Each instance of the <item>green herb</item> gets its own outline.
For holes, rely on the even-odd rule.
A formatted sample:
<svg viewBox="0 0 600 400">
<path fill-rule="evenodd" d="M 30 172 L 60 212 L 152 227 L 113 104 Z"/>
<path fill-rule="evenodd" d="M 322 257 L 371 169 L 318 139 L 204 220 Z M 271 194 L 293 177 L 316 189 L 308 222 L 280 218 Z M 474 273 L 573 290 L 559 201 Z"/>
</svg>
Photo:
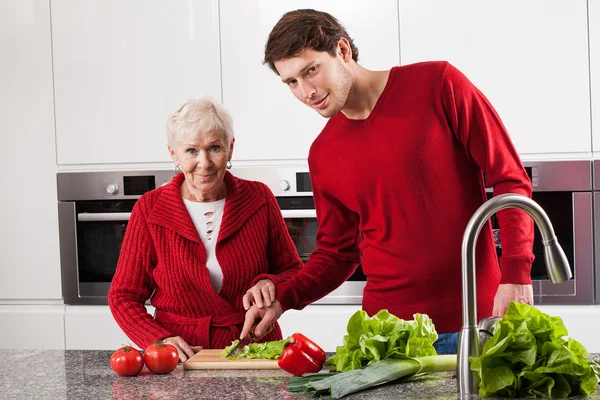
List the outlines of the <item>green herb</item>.
<svg viewBox="0 0 600 400">
<path fill-rule="evenodd" d="M 596 390 L 599 381 L 600 367 L 595 363 L 586 359 L 588 352 L 580 343 L 571 338 L 562 338 L 569 335 L 560 317 L 552 317 L 528 305 L 511 302 L 504 317 L 495 323 L 493 329 L 494 335 L 485 345 L 480 357 L 470 357 L 471 369 L 479 374 L 480 380 L 479 392 L 481 397 L 494 395 L 516 397 L 549 397 L 560 398 L 575 394 L 589 394 Z"/>
<path fill-rule="evenodd" d="M 277 359 L 281 356 L 285 340 L 281 340 L 279 341 L 275 341 L 260 343 L 252 343 L 243 347 L 232 359 L 246 358 L 247 359 Z M 227 346 L 223 351 L 222 354 L 225 358 L 239 342 L 239 340 L 234 340 L 231 345 Z"/>
<path fill-rule="evenodd" d="M 337 347 L 335 355 L 329 358 L 326 363 L 332 371 L 338 371 L 343 372 L 362 368 L 383 359 L 412 357 L 431 356 L 437 354 L 433 345 L 438 336 L 430 318 L 424 314 L 414 314 L 414 321 L 405 321 L 391 314 L 386 310 L 382 310 L 370 318 L 365 311 L 359 310 L 350 319 L 347 326 L 348 334 L 344 336 L 344 345 Z"/>
<path fill-rule="evenodd" d="M 334 400 L 350 394 L 397 380 L 401 378 L 409 379 L 424 373 L 448 371 L 455 371 L 457 366 L 457 355 L 437 355 L 412 358 L 405 356 L 397 356 L 401 358 L 389 358 L 375 362 L 362 369 L 357 369 L 346 372 L 334 374 L 317 374 L 309 375 L 298 378 L 289 378 L 288 389 L 292 392 L 308 392 L 315 396 L 330 396 Z"/>
</svg>

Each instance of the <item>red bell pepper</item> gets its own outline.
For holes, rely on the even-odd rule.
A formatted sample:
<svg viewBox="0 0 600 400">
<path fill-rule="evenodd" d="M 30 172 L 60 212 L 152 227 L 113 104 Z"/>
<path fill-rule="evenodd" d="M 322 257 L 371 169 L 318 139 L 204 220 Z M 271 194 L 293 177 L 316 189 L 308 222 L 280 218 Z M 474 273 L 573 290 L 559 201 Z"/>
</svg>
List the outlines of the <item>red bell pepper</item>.
<svg viewBox="0 0 600 400">
<path fill-rule="evenodd" d="M 300 376 L 306 373 L 315 373 L 320 371 L 326 359 L 326 355 L 322 348 L 300 333 L 295 333 L 287 338 L 281 357 L 277 360 L 280 368 L 296 376 Z"/>
</svg>

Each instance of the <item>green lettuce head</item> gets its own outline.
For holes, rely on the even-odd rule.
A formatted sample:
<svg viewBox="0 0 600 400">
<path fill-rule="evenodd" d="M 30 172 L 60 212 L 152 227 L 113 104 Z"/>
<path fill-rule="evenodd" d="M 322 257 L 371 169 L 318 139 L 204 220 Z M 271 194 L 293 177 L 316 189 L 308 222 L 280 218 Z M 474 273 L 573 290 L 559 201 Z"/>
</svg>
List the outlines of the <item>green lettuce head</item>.
<svg viewBox="0 0 600 400">
<path fill-rule="evenodd" d="M 504 317 L 495 323 L 493 329 L 494 335 L 485 345 L 480 357 L 470 357 L 471 370 L 476 371 L 480 378 L 479 393 L 481 397 L 492 396 L 527 397 L 531 398 L 542 397 L 562 398 L 574 394 L 589 394 L 596 390 L 599 380 L 600 369 L 596 363 L 587 360 L 588 353 L 580 343 L 571 338 L 563 338 L 569 334 L 560 317 L 552 317 L 529 305 L 511 302 Z"/>
<path fill-rule="evenodd" d="M 347 371 L 361 368 L 374 362 L 387 358 L 395 358 L 428 356 L 437 354 L 433 346 L 438 336 L 431 319 L 426 314 L 414 314 L 414 321 L 405 321 L 391 314 L 386 310 L 382 310 L 372 317 L 368 316 L 364 310 L 358 310 L 350 319 L 347 326 L 348 334 L 344 336 L 344 345 L 337 347 L 336 352 L 326 363 L 332 371 Z"/>
</svg>

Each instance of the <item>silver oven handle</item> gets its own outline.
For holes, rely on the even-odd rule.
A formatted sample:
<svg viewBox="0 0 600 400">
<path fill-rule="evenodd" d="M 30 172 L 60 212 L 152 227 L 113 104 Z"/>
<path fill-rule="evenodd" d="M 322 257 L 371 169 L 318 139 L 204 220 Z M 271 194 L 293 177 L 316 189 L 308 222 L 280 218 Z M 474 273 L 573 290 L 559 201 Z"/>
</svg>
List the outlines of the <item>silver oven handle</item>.
<svg viewBox="0 0 600 400">
<path fill-rule="evenodd" d="M 81 213 L 77 214 L 78 221 L 85 222 L 108 221 L 129 221 L 131 214 L 130 212 L 116 212 L 114 213 Z"/>
<path fill-rule="evenodd" d="M 281 210 L 283 218 L 316 218 L 316 210 L 314 209 L 304 209 L 300 210 Z"/>
</svg>

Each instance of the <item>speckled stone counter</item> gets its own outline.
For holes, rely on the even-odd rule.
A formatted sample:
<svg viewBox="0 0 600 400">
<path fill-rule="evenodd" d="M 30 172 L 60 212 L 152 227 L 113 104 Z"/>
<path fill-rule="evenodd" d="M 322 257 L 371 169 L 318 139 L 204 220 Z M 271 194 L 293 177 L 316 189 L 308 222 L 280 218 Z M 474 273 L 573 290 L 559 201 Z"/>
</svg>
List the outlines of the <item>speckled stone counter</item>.
<svg viewBox="0 0 600 400">
<path fill-rule="evenodd" d="M 107 399 L 131 400 L 136 399 L 257 399 L 261 400 L 278 399 L 302 399 L 311 397 L 288 393 L 287 388 L 287 373 L 281 371 L 184 371 L 181 364 L 169 375 L 153 375 L 145 368 L 138 377 L 119 377 L 110 368 L 109 359 L 112 352 L 106 351 L 13 350 L 0 350 L 0 399 L 30 399 L 41 400 L 72 399 L 76 400 Z M 346 397 L 350 399 L 457 399 L 456 380 L 451 372 L 430 375 L 417 381 L 385 385 L 378 388 Z M 600 399 L 599 391 L 587 397 L 572 397 L 572 399 Z M 593 354 L 590 359 L 600 362 L 600 354 Z"/>
</svg>

